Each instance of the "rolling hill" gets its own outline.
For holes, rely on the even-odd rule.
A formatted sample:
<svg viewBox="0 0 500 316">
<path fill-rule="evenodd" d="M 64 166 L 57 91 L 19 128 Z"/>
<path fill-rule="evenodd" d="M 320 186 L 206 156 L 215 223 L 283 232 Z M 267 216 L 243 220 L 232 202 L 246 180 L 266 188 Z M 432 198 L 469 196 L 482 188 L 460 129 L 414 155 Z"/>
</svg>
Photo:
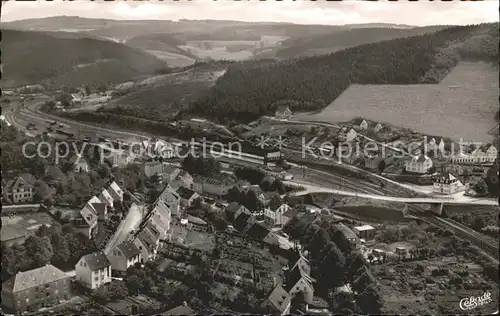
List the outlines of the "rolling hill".
<svg viewBox="0 0 500 316">
<path fill-rule="evenodd" d="M 3 86 L 8 87 L 39 83 L 74 86 L 90 83 L 96 84 L 101 83 L 118 83 L 144 75 L 151 74 L 158 70 L 166 67 L 165 63 L 152 55 L 122 44 L 97 39 L 72 37 L 64 33 L 55 33 L 53 37 L 48 33 L 7 30 L 3 29 L 2 37 Z"/>
<path fill-rule="evenodd" d="M 206 94 L 191 105 L 190 109 L 183 114 L 202 116 L 223 120 L 228 119 L 249 121 L 266 114 L 273 113 L 278 103 L 288 103 L 293 111 L 310 111 L 320 109 L 337 98 L 351 83 L 366 84 L 400 84 L 437 83 L 454 67 L 460 58 L 467 59 L 498 61 L 498 23 L 469 26 L 460 26 L 448 28 L 435 33 L 363 45 L 336 52 L 332 54 L 278 62 L 270 65 L 262 66 L 257 62 L 232 65 L 228 70 Z"/>
<path fill-rule="evenodd" d="M 276 52 L 276 57 L 281 58 L 291 58 L 325 54 L 332 53 L 340 50 L 365 44 L 372 43 L 406 37 L 421 35 L 438 31 L 451 26 L 430 26 L 428 27 L 402 28 L 382 27 L 360 28 L 353 28 L 336 32 L 332 34 L 328 34 L 290 39 L 281 43 L 283 47 Z"/>
<path fill-rule="evenodd" d="M 166 62 L 175 66 L 184 66 L 192 63 L 197 59 L 228 59 L 233 60 L 256 59 L 282 57 L 286 58 L 314 54 L 329 53 L 339 49 L 376 41 L 395 38 L 389 30 L 397 30 L 401 32 L 412 27 L 407 25 L 381 24 L 363 24 L 336 26 L 332 25 L 302 25 L 287 23 L 259 22 L 226 21 L 214 20 L 181 20 L 177 21 L 147 20 L 138 20 L 134 21 L 101 19 L 90 19 L 71 16 L 62 16 L 39 19 L 31 19 L 0 23 L 0 27 L 11 29 L 51 32 L 60 32 L 59 36 L 64 36 L 63 32 L 83 35 L 87 37 L 104 39 L 120 43 L 126 43 L 131 46 L 153 54 Z M 360 28 L 369 29 L 373 27 L 389 31 L 389 35 L 383 36 L 373 32 L 374 38 L 370 38 L 369 34 L 364 35 L 361 41 L 354 37 L 349 43 L 349 34 L 340 35 L 342 43 L 324 45 L 319 43 L 325 39 L 328 43 L 336 41 L 335 34 Z M 282 47 L 281 40 L 290 39 L 282 52 L 278 52 Z M 270 44 L 265 37 L 279 37 Z M 264 41 L 265 47 L 259 47 L 259 41 Z M 208 43 L 212 48 L 203 48 L 204 43 Z"/>
</svg>

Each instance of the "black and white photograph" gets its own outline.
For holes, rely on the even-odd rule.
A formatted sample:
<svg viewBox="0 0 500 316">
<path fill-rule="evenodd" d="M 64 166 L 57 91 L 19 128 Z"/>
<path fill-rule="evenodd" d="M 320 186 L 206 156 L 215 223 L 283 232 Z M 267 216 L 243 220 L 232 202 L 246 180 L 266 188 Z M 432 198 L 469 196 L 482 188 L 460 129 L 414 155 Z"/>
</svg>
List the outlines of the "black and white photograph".
<svg viewBox="0 0 500 316">
<path fill-rule="evenodd" d="M 1 247 L 1 314 L 10 316 L 77 315 L 488 315 L 498 314 L 499 298 L 499 60 L 499 1 L 469 1 L 270 1 L 194 0 L 164 1 L 42 0 L 36 1 L 0 1 L 0 77 Z"/>
</svg>

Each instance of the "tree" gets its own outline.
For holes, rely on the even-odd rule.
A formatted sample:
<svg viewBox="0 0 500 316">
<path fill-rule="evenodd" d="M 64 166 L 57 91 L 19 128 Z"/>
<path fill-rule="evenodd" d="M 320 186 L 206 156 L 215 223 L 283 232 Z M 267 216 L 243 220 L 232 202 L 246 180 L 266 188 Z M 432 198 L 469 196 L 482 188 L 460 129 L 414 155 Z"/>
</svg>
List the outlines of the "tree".
<svg viewBox="0 0 500 316">
<path fill-rule="evenodd" d="M 273 191 L 277 191 L 280 195 L 282 195 L 286 193 L 286 188 L 282 180 L 280 179 L 276 179 L 273 183 L 271 187 L 272 192 Z"/>
<path fill-rule="evenodd" d="M 69 246 L 67 239 L 58 232 L 56 232 L 52 235 L 51 240 L 51 242 L 54 252 L 52 259 L 55 262 L 64 263 L 68 261 L 70 257 L 70 253 Z"/>
<path fill-rule="evenodd" d="M 111 173 L 110 168 L 108 165 L 104 164 L 99 164 L 97 168 L 98 175 L 102 178 L 107 178 L 109 177 Z"/>
<path fill-rule="evenodd" d="M 381 314 L 382 301 L 381 297 L 374 285 L 369 285 L 358 295 L 357 300 L 358 305 L 362 314 Z"/>
<path fill-rule="evenodd" d="M 41 181 L 35 181 L 34 185 L 35 191 L 35 193 L 33 199 L 34 201 L 39 203 L 44 201 L 50 198 L 50 191 L 48 186 L 45 182 Z"/>
<path fill-rule="evenodd" d="M 483 217 L 480 215 L 476 215 L 474 218 L 474 223 L 473 221 L 472 227 L 474 230 L 479 231 L 485 227 L 485 223 Z"/>
<path fill-rule="evenodd" d="M 488 194 L 488 187 L 484 179 L 479 179 L 474 186 L 474 190 L 478 195 L 483 196 Z"/>
<path fill-rule="evenodd" d="M 267 176 L 263 178 L 259 186 L 260 186 L 261 189 L 266 192 L 271 190 L 271 187 L 273 183 L 275 180 L 274 178 L 270 176 Z"/>
<path fill-rule="evenodd" d="M 49 237 L 43 237 L 41 238 L 37 236 L 31 236 L 26 239 L 25 244 L 26 252 L 27 256 L 31 258 L 34 264 L 38 267 L 42 266 L 48 263 L 51 259 L 54 253 Z"/>
</svg>

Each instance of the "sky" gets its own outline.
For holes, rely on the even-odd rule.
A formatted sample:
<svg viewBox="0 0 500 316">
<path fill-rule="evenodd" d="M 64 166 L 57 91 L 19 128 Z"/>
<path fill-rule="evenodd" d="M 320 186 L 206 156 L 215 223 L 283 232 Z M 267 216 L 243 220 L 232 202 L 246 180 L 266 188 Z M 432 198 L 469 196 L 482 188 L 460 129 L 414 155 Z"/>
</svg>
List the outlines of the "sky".
<svg viewBox="0 0 500 316">
<path fill-rule="evenodd" d="M 123 20 L 142 20 L 149 19 L 154 20 L 202 19 L 225 20 L 285 22 L 301 24 L 319 24 L 334 25 L 368 23 L 390 23 L 414 25 L 420 26 L 427 25 L 460 25 L 499 21 L 498 0 L 472 1 L 465 2 L 459 1 L 445 2 L 437 1 L 431 2 L 427 1 L 409 2 L 405 1 L 393 2 L 382 1 L 374 2 L 351 0 L 341 2 L 311 1 L 297 1 L 285 0 L 281 2 L 273 1 L 260 2 L 256 0 L 244 1 L 223 0 L 215 1 L 209 0 L 153 1 L 118 1 L 110 2 L 81 0 L 67 1 L 56 0 L 51 2 L 46 1 L 28 2 L 13 1 L 3 2 L 1 10 L 1 21 L 5 22 L 9 21 L 32 18 L 40 18 L 60 15 Z"/>
</svg>

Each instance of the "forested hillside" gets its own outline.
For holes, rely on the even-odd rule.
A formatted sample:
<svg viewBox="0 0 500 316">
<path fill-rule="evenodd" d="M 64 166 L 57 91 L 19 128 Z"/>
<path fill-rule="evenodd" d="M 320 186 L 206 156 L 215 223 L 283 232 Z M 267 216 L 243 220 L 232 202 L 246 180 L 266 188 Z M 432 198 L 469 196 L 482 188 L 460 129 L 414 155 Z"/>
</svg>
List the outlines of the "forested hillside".
<svg viewBox="0 0 500 316">
<path fill-rule="evenodd" d="M 318 52 L 331 53 L 339 50 L 364 44 L 372 43 L 406 37 L 421 35 L 438 31 L 450 26 L 430 26 L 428 27 L 419 27 L 403 29 L 386 27 L 360 28 L 350 29 L 318 36 L 310 36 L 287 40 L 282 43 L 284 47 L 277 52 L 276 56 L 280 58 L 294 58 L 292 57 L 319 55 Z"/>
<path fill-rule="evenodd" d="M 70 85 L 79 85 L 89 83 L 95 83 L 122 82 L 144 74 L 151 74 L 157 70 L 166 67 L 162 61 L 151 55 L 125 45 L 108 41 L 86 38 L 57 38 L 44 33 L 8 30 L 2 30 L 2 40 L 3 86 L 17 86 L 25 84 L 52 83 Z"/>
<path fill-rule="evenodd" d="M 197 57 L 178 47 L 185 44 L 185 41 L 182 40 L 171 34 L 156 33 L 156 34 L 143 35 L 134 37 L 129 40 L 125 42 L 129 46 L 147 51 L 151 50 L 156 51 L 168 52 L 183 55 L 195 59 Z"/>
<path fill-rule="evenodd" d="M 206 94 L 195 102 L 183 114 L 201 115 L 217 119 L 232 119 L 248 121 L 275 111 L 278 102 L 282 103 L 287 99 L 293 111 L 317 110 L 338 97 L 351 83 L 368 84 L 396 84 L 437 83 L 449 70 L 455 66 L 459 58 L 472 58 L 486 60 L 498 59 L 498 23 L 473 26 L 462 26 L 454 27 L 430 34 L 358 46 L 328 55 L 279 62 L 270 65 L 262 66 L 257 62 L 232 65 L 228 70 Z M 482 36 L 481 47 L 469 43 L 478 36 Z"/>
</svg>

